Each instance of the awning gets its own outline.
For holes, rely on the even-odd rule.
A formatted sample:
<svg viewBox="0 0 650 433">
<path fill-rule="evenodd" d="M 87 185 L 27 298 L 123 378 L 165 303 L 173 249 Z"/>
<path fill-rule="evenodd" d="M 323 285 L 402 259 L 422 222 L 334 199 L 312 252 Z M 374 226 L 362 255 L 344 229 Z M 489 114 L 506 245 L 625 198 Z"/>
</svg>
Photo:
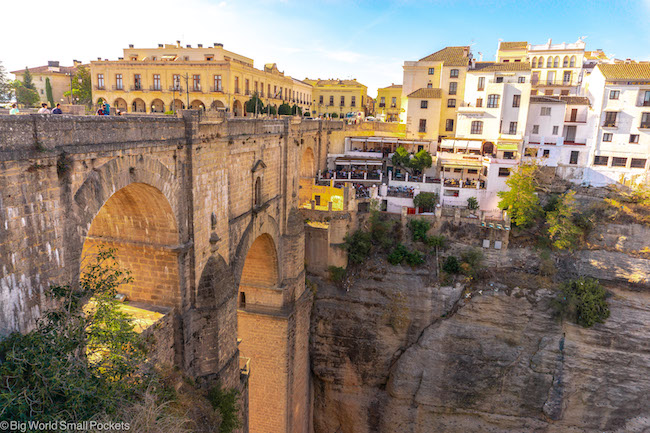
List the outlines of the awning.
<svg viewBox="0 0 650 433">
<path fill-rule="evenodd" d="M 442 140 L 441 145 L 442 148 L 454 148 L 454 140 Z"/>
<path fill-rule="evenodd" d="M 467 147 L 468 149 L 479 150 L 482 148 L 482 142 L 477 140 L 468 140 L 468 145 Z"/>
<path fill-rule="evenodd" d="M 369 165 L 382 166 L 383 162 L 375 160 L 374 161 L 366 160 L 359 161 L 349 160 L 340 160 L 339 159 L 335 160 L 335 165 Z"/>
<path fill-rule="evenodd" d="M 517 151 L 518 149 L 518 143 L 510 143 L 500 142 L 496 145 L 498 150 L 509 151 Z"/>
<path fill-rule="evenodd" d="M 445 161 L 441 159 L 441 166 L 445 167 L 454 168 L 482 168 L 482 161 L 475 161 L 467 160 L 469 161 L 451 160 Z"/>
</svg>

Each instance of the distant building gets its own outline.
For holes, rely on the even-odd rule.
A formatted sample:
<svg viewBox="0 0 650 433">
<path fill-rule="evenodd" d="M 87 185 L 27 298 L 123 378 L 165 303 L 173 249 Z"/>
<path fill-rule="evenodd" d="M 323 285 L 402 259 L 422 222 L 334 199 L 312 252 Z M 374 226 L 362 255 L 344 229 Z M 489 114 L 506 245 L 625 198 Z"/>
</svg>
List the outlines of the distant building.
<svg viewBox="0 0 650 433">
<path fill-rule="evenodd" d="M 367 88 L 368 87 L 356 81 L 356 79 L 351 80 L 329 79 L 325 80 L 317 79 L 309 79 L 307 78 L 302 81 L 312 86 L 312 112 L 313 116 L 320 116 L 331 115 L 336 113 L 337 117 L 345 117 L 347 113 L 362 113 L 366 116 Z"/>
<path fill-rule="evenodd" d="M 309 111 L 312 89 L 310 85 L 290 77 L 279 71 L 275 63 L 266 64 L 263 70 L 256 69 L 251 59 L 224 49 L 222 44 L 215 43 L 212 47 L 204 47 L 200 44 L 194 48 L 189 45 L 183 48 L 178 40 L 176 44 L 161 44 L 156 48 L 135 48 L 131 45 L 128 49 L 124 49 L 124 56 L 113 61 L 99 59 L 90 63 L 94 101 L 107 100 L 116 108 L 124 111 L 145 113 L 162 113 L 169 110 L 185 108 L 232 111 L 236 117 L 245 115 L 244 105 L 256 92 L 265 105 L 278 106 L 283 103 L 300 106 L 303 111 Z"/>
<path fill-rule="evenodd" d="M 400 114 L 402 111 L 402 85 L 390 84 L 392 85 L 378 89 L 378 94 L 376 103 L 375 116 L 382 120 L 389 122 L 398 122 L 400 119 Z"/>
<path fill-rule="evenodd" d="M 74 60 L 74 66 L 60 66 L 60 61 L 48 61 L 48 65 L 28 68 L 32 76 L 33 82 L 41 102 L 48 102 L 46 90 L 46 79 L 49 77 L 54 103 L 71 103 L 70 98 L 63 96 L 64 92 L 70 91 L 71 83 L 71 79 L 77 71 L 77 67 L 82 63 Z M 17 80 L 24 81 L 25 68 L 20 70 L 10 72 L 15 75 Z"/>
</svg>

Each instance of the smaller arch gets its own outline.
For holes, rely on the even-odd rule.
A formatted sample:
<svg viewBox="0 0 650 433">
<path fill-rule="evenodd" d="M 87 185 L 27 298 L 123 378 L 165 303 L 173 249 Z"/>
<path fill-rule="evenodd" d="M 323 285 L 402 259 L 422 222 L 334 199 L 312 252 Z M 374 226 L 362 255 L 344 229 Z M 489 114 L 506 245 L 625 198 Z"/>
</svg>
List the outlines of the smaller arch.
<svg viewBox="0 0 650 433">
<path fill-rule="evenodd" d="M 176 111 L 178 110 L 185 109 L 185 106 L 182 100 L 178 99 L 174 99 L 170 105 L 172 110 Z"/>
<path fill-rule="evenodd" d="M 126 112 L 127 110 L 127 105 L 126 101 L 122 98 L 117 98 L 114 102 L 114 107 L 122 112 Z"/>
<path fill-rule="evenodd" d="M 145 113 L 146 111 L 146 106 L 144 101 L 140 98 L 137 98 L 133 100 L 132 105 L 132 112 L 141 113 Z"/>
<path fill-rule="evenodd" d="M 547 68 L 551 68 L 553 63 L 553 59 L 550 55 L 547 60 L 546 66 Z"/>
<path fill-rule="evenodd" d="M 572 57 L 571 55 L 570 62 L 570 67 L 575 67 L 576 61 L 576 57 L 574 54 Z"/>
<path fill-rule="evenodd" d="M 199 109 L 203 111 L 205 111 L 205 105 L 202 101 L 198 100 L 193 100 L 190 105 L 190 109 Z"/>
<path fill-rule="evenodd" d="M 559 56 L 556 56 L 554 59 L 553 63 L 553 67 L 556 68 L 560 67 L 559 66 L 560 59 Z"/>
<path fill-rule="evenodd" d="M 158 99 L 154 99 L 151 103 L 151 113 L 164 113 L 164 103 L 162 100 Z"/>
<path fill-rule="evenodd" d="M 567 56 L 566 55 L 563 59 L 563 67 L 567 67 L 569 63 L 569 57 Z"/>
<path fill-rule="evenodd" d="M 537 57 L 533 57 L 532 62 L 532 68 L 536 68 L 537 66 Z"/>
<path fill-rule="evenodd" d="M 242 112 L 243 112 L 241 103 L 239 100 L 235 100 L 233 103 L 233 110 L 232 108 L 235 117 L 237 117 L 242 116 Z"/>
<path fill-rule="evenodd" d="M 491 142 L 485 142 L 482 147 L 482 154 L 485 155 L 490 155 L 494 153 L 494 144 Z"/>
<path fill-rule="evenodd" d="M 220 111 L 226 110 L 225 109 L 225 105 L 222 101 L 218 100 L 216 100 L 212 102 L 211 106 L 211 110 Z"/>
</svg>

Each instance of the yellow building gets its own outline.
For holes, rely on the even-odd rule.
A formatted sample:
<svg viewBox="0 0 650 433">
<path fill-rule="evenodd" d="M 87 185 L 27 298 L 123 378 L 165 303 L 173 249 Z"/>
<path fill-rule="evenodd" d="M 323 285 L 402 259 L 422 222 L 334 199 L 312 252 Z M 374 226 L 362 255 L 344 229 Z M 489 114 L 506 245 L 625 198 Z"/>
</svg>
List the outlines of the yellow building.
<svg viewBox="0 0 650 433">
<path fill-rule="evenodd" d="M 82 63 L 75 60 L 73 67 L 60 66 L 59 61 L 48 61 L 48 66 L 42 66 L 29 68 L 32 78 L 34 86 L 39 96 L 41 102 L 48 102 L 46 90 L 46 79 L 49 78 L 52 90 L 53 100 L 54 103 L 70 103 L 69 98 L 63 96 L 64 92 L 69 92 L 71 84 L 71 78 L 76 72 L 76 67 Z M 24 81 L 25 68 L 24 69 L 10 72 L 15 75 L 17 80 Z"/>
<path fill-rule="evenodd" d="M 305 78 L 304 82 L 313 86 L 312 95 L 312 116 L 318 116 L 331 115 L 336 113 L 338 117 L 344 116 L 350 112 L 366 114 L 367 92 L 367 86 L 356 81 L 356 79 L 350 80 L 329 79 L 327 80 L 316 79 L 316 80 Z"/>
<path fill-rule="evenodd" d="M 528 55 L 528 42 L 524 41 L 520 41 L 518 42 L 500 42 L 496 56 L 497 62 L 523 62 L 527 61 Z"/>
<path fill-rule="evenodd" d="M 378 93 L 376 105 L 376 117 L 387 122 L 400 122 L 400 113 L 402 110 L 401 104 L 402 96 L 402 85 L 397 85 L 393 84 L 390 86 L 378 89 Z"/>
<path fill-rule="evenodd" d="M 417 61 L 405 61 L 403 66 L 404 72 L 404 77 L 402 93 L 402 106 L 407 108 L 401 117 L 406 122 L 407 138 L 416 138 L 420 136 L 420 118 L 413 117 L 408 111 L 413 105 L 408 102 L 409 95 L 420 89 L 440 89 L 441 106 L 437 129 L 439 133 L 438 138 L 451 137 L 455 135 L 457 109 L 464 97 L 466 72 L 472 57 L 469 46 L 459 46 L 455 47 L 447 47 Z M 436 120 L 429 117 L 427 121 L 427 126 Z"/>
<path fill-rule="evenodd" d="M 94 101 L 106 100 L 119 110 L 131 112 L 161 113 L 169 110 L 185 108 L 232 111 L 236 117 L 245 115 L 244 105 L 256 91 L 265 105 L 279 106 L 284 102 L 301 107 L 303 111 L 310 111 L 312 89 L 310 85 L 285 75 L 277 67 L 276 63 L 266 64 L 263 70 L 256 69 L 251 59 L 224 49 L 222 44 L 215 44 L 211 47 L 203 47 L 200 43 L 195 49 L 189 45 L 183 48 L 178 40 L 176 45 L 160 45 L 156 48 L 135 48 L 131 45 L 117 61 L 101 60 L 93 61 L 90 66 Z"/>
</svg>

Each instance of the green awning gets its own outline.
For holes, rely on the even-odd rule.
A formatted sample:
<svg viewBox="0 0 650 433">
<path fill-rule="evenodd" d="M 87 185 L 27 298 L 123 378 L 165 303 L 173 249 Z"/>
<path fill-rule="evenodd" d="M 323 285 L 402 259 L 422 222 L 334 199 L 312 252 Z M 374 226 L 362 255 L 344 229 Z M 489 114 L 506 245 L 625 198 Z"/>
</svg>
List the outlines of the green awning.
<svg viewBox="0 0 650 433">
<path fill-rule="evenodd" d="M 441 161 L 441 166 L 449 168 L 464 168 L 477 169 L 482 167 L 482 163 L 479 161 L 451 161 L 449 162 Z"/>
<path fill-rule="evenodd" d="M 498 150 L 509 151 L 517 151 L 518 149 L 518 143 L 509 143 L 501 142 L 497 144 L 497 148 Z"/>
</svg>

